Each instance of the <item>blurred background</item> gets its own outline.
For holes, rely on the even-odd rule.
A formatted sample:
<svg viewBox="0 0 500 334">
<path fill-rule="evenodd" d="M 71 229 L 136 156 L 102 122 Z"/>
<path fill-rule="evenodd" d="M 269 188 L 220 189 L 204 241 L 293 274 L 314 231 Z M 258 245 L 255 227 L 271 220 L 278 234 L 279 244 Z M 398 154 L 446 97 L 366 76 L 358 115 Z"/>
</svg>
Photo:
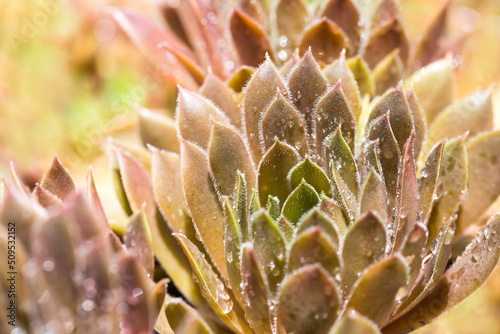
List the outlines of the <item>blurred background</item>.
<svg viewBox="0 0 500 334">
<path fill-rule="evenodd" d="M 119 0 L 36 0 L 14 1 L 1 0 L 0 5 L 0 109 L 0 175 L 8 177 L 9 162 L 13 161 L 25 178 L 37 182 L 55 154 L 73 173 L 79 184 L 83 187 L 88 165 L 92 164 L 98 190 L 110 218 L 117 221 L 124 220 L 114 194 L 105 148 L 108 136 L 132 143 L 139 141 L 134 128 L 137 120 L 135 108 L 139 105 L 156 108 L 166 105 L 168 96 L 162 78 L 158 78 L 154 69 L 117 26 L 106 10 L 110 6 L 131 7 L 155 16 L 153 5 L 145 1 Z M 455 0 L 459 11 L 477 13 L 477 23 L 469 28 L 475 32 L 467 41 L 457 68 L 459 81 L 459 95 L 463 96 L 475 90 L 493 85 L 495 91 L 496 123 L 500 128 L 500 88 L 497 83 L 500 79 L 500 0 Z M 432 324 L 421 329 L 417 333 L 500 333 L 500 269 L 487 284 L 466 302 Z M 432 16 L 428 14 L 438 5 L 435 0 L 400 0 L 410 36 L 415 36 Z"/>
</svg>

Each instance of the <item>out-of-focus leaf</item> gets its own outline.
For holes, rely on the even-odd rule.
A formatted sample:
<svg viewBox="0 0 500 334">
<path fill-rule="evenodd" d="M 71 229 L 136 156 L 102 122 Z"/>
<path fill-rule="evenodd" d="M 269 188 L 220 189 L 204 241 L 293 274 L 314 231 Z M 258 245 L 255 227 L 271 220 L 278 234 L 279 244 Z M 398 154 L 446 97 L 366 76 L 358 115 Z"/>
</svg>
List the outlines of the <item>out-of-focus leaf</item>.
<svg viewBox="0 0 500 334">
<path fill-rule="evenodd" d="M 355 116 L 355 117 L 359 117 L 361 110 L 361 100 L 360 93 L 357 82 L 352 72 L 349 67 L 345 58 L 345 52 L 342 52 L 339 58 L 332 63 L 326 66 L 324 70 L 325 77 L 326 77 L 330 84 L 334 85 L 341 79 L 341 86 L 344 93 Z"/>
<path fill-rule="evenodd" d="M 301 55 L 305 54 L 312 49 L 315 57 L 320 64 L 329 64 L 339 57 L 343 49 L 349 50 L 349 40 L 340 27 L 328 18 L 324 17 L 323 18 L 309 26 L 302 35 L 299 44 L 299 51 Z"/>
<path fill-rule="evenodd" d="M 270 291 L 275 294 L 279 286 L 285 275 L 284 267 L 286 260 L 286 248 L 284 239 L 278 226 L 267 213 L 262 209 L 251 217 L 251 225 L 250 225 L 252 241 L 261 263 L 269 284 Z"/>
<path fill-rule="evenodd" d="M 234 9 L 230 19 L 230 29 L 233 41 L 236 49 L 243 64 L 256 67 L 265 60 L 266 54 L 269 54 L 272 58 L 272 49 L 266 34 L 255 20 L 251 17 L 238 9 Z"/>
<path fill-rule="evenodd" d="M 336 203 L 332 200 L 326 197 L 323 197 L 318 207 L 319 209 L 329 217 L 335 226 L 340 235 L 345 235 L 347 228 L 348 222 L 342 211 L 342 208 Z"/>
<path fill-rule="evenodd" d="M 242 302 L 242 293 L 240 285 L 242 281 L 241 264 L 241 253 L 240 255 L 242 240 L 240 228 L 236 214 L 228 198 L 224 196 L 225 222 L 225 227 L 224 240 L 226 264 L 229 282 L 232 290 L 239 302 Z"/>
<path fill-rule="evenodd" d="M 64 203 L 68 201 L 75 193 L 75 184 L 73 179 L 69 172 L 59 161 L 56 156 L 53 160 L 50 167 L 46 173 L 43 177 L 40 183 L 40 187 L 46 190 L 57 197 Z"/>
<path fill-rule="evenodd" d="M 418 221 L 415 225 L 414 229 L 409 235 L 401 252 L 401 253 L 406 259 L 408 263 L 409 269 L 409 277 L 408 286 L 412 287 L 420 271 L 423 257 L 423 253 L 422 250 L 425 246 L 427 242 L 427 235 L 428 231 L 425 225 L 419 222 Z"/>
<path fill-rule="evenodd" d="M 191 271 L 189 264 L 180 247 L 172 235 L 172 231 L 162 218 L 155 203 L 153 190 L 149 176 L 139 163 L 133 158 L 119 149 L 116 149 L 117 160 L 120 168 L 123 185 L 129 203 L 133 212 L 144 210 L 147 220 L 150 225 L 151 233 L 155 254 L 159 262 L 169 275 L 176 286 L 183 294 L 189 300 L 196 305 L 202 305 L 203 301 L 198 288 L 191 278 Z"/>
<path fill-rule="evenodd" d="M 467 188 L 468 173 L 467 158 L 467 151 L 465 143 L 465 135 L 449 141 L 445 144 L 439 173 L 439 178 L 443 187 L 435 197 L 439 197 L 433 208 L 428 225 L 429 235 L 427 246 L 428 249 L 433 241 L 437 236 L 441 228 L 448 223 L 451 218 L 455 215 L 463 198 Z"/>
<path fill-rule="evenodd" d="M 401 84 L 398 87 L 388 92 L 376 103 L 371 112 L 369 118 L 369 123 L 390 111 L 390 124 L 395 138 L 398 144 L 399 150 L 402 152 L 413 128 L 414 129 L 412 116 Z"/>
<path fill-rule="evenodd" d="M 178 126 L 179 133 L 184 139 L 192 142 L 204 149 L 207 148 L 210 140 L 211 130 L 211 126 L 210 119 L 223 123 L 229 123 L 226 117 L 212 103 L 196 93 L 188 91 L 182 88 L 179 88 L 176 119 Z"/>
<path fill-rule="evenodd" d="M 383 325 L 389 318 L 395 307 L 398 290 L 406 285 L 408 277 L 408 267 L 406 261 L 398 254 L 394 254 L 378 262 L 367 269 L 359 279 L 349 299 L 347 306 L 354 309 L 374 322 L 379 326 Z"/>
<path fill-rule="evenodd" d="M 283 205 L 282 215 L 293 225 L 296 226 L 302 216 L 311 209 L 319 203 L 320 199 L 318 194 L 312 186 L 310 185 L 303 179 L 302 181 L 288 197 Z"/>
<path fill-rule="evenodd" d="M 395 236 L 394 244 L 392 246 L 393 250 L 398 251 L 402 247 L 408 236 L 413 230 L 417 220 L 418 210 L 418 203 L 415 199 L 418 189 L 416 174 L 416 170 L 413 150 L 414 136 L 414 132 L 412 131 L 404 148 L 400 169 L 398 176 L 398 188 L 396 206 L 394 230 Z"/>
<path fill-rule="evenodd" d="M 378 156 L 388 195 L 388 200 L 393 204 L 396 197 L 397 187 L 397 179 L 399 164 L 400 150 L 397 142 L 394 136 L 390 123 L 390 111 L 373 121 L 371 127 L 368 132 L 368 140 L 379 140 L 379 147 Z"/>
<path fill-rule="evenodd" d="M 377 64 L 377 65 L 373 70 L 373 79 L 376 90 L 376 95 L 382 95 L 389 89 L 397 85 L 397 84 L 403 77 L 404 70 L 404 66 L 399 55 L 399 49 L 396 49 L 393 51 Z"/>
<path fill-rule="evenodd" d="M 201 85 L 205 78 L 205 71 L 199 65 L 196 60 L 175 48 L 171 46 L 168 42 L 163 42 L 158 45 L 158 47 L 176 58 L 179 62 L 185 69 L 188 74 L 193 78 L 197 85 Z"/>
<path fill-rule="evenodd" d="M 208 158 L 204 152 L 193 144 L 182 139 L 181 147 L 182 184 L 187 205 L 196 228 L 209 254 L 220 271 L 223 277 L 227 277 L 225 262 L 225 256 L 223 239 L 224 231 L 224 217 L 222 207 L 212 181 L 210 174 Z"/>
<path fill-rule="evenodd" d="M 250 243 L 245 243 L 242 247 L 242 258 L 241 263 L 243 280 L 242 283 L 242 290 L 247 319 L 250 325 L 256 333 L 272 333 L 270 309 L 269 303 L 271 299 L 269 288 L 266 279 L 262 270 L 262 266 L 255 251 Z"/>
<path fill-rule="evenodd" d="M 110 143 L 112 144 L 112 147 L 118 148 L 125 152 L 137 161 L 148 175 L 150 174 L 151 170 L 151 152 L 144 148 L 143 146 L 126 144 L 110 139 Z"/>
<path fill-rule="evenodd" d="M 479 135 L 474 138 L 467 144 L 468 154 L 468 194 L 465 198 L 460 208 L 458 223 L 459 232 L 463 231 L 471 224 L 478 220 L 491 204 L 497 199 L 500 194 L 500 176 L 498 172 L 499 168 L 500 154 L 500 130 Z"/>
<path fill-rule="evenodd" d="M 34 190 L 32 196 L 37 202 L 39 204 L 49 212 L 56 212 L 64 207 L 60 199 L 59 199 L 54 195 L 48 191 L 38 185 L 36 185 Z"/>
<path fill-rule="evenodd" d="M 327 333 L 335 321 L 340 307 L 341 294 L 333 279 L 318 263 L 304 268 L 296 272 L 283 283 L 280 292 L 278 306 L 278 330 L 283 332 L 310 333 L 315 333 L 322 334 Z"/>
<path fill-rule="evenodd" d="M 138 260 L 134 256 L 128 255 L 122 258 L 118 264 L 118 278 L 123 288 L 123 302 L 127 305 L 128 312 L 120 319 L 123 325 L 123 330 L 135 333 L 150 333 L 153 329 L 154 323 L 150 325 L 149 316 L 149 312 L 155 310 L 150 310 L 148 306 L 147 294 L 149 289 L 149 283 L 146 274 L 140 265 Z"/>
<path fill-rule="evenodd" d="M 252 76 L 254 72 L 254 69 L 250 67 L 244 66 L 242 66 L 229 80 L 227 84 L 229 88 L 233 89 L 235 92 L 240 93 L 243 89 Z"/>
<path fill-rule="evenodd" d="M 244 116 L 244 122 L 246 130 L 247 139 L 248 139 L 255 164 L 258 164 L 262 156 L 262 152 L 259 134 L 259 122 L 263 114 L 275 96 L 278 89 L 285 95 L 287 95 L 287 87 L 280 75 L 274 64 L 270 59 L 267 59 L 257 70 L 247 85 L 243 102 Z"/>
<path fill-rule="evenodd" d="M 346 184 L 351 193 L 356 197 L 358 194 L 358 172 L 357 165 L 352 152 L 343 137 L 340 126 L 333 134 L 326 138 L 325 143 L 325 151 L 326 159 L 333 165 L 329 167 L 335 168 L 339 175 Z"/>
<path fill-rule="evenodd" d="M 486 280 L 493 271 L 498 263 L 500 252 L 498 240 L 500 233 L 500 215 L 495 215 L 480 232 L 476 238 L 469 244 L 464 252 L 445 273 L 440 279 L 434 289 L 417 305 L 409 312 L 400 318 L 394 321 L 384 329 L 384 333 L 399 333 L 418 328 L 455 306 L 461 302 L 484 284 Z"/>
<path fill-rule="evenodd" d="M 233 308 L 233 303 L 223 283 L 219 278 L 198 248 L 188 239 L 183 235 L 175 233 L 174 235 L 181 245 L 186 255 L 197 278 L 196 280 L 201 289 L 203 295 L 211 307 L 223 322 L 233 330 L 237 332 L 247 333 L 251 333 L 251 330 L 243 319 L 239 318 Z"/>
<path fill-rule="evenodd" d="M 229 196 L 233 194 L 237 181 L 237 172 L 239 171 L 244 174 L 248 189 L 248 196 L 250 196 L 251 189 L 255 187 L 256 181 L 256 174 L 251 157 L 243 140 L 237 130 L 221 123 L 213 122 L 212 133 L 209 146 L 208 153 L 210 168 L 218 190 L 222 195 Z"/>
<path fill-rule="evenodd" d="M 144 145 L 150 144 L 160 149 L 162 149 L 176 153 L 179 153 L 179 143 L 177 139 L 177 134 L 174 120 L 165 115 L 143 108 L 139 109 L 139 128 L 142 141 Z"/>
<path fill-rule="evenodd" d="M 365 317 L 353 310 L 349 310 L 335 325 L 330 331 L 329 334 L 348 334 L 352 333 L 359 334 L 379 334 L 380 332 L 377 325 L 375 324 L 369 319 Z"/>
<path fill-rule="evenodd" d="M 339 248 L 340 240 L 338 228 L 330 218 L 318 208 L 316 208 L 306 215 L 299 223 L 297 230 L 297 236 L 298 236 L 311 228 L 317 227 L 329 237 L 333 243 L 335 247 Z"/>
<path fill-rule="evenodd" d="M 454 74 L 448 63 L 448 59 L 442 59 L 426 66 L 413 74 L 406 79 L 404 85 L 406 90 L 412 86 L 425 113 L 428 125 L 430 125 L 442 110 L 453 102 L 456 92 L 456 82 Z"/>
<path fill-rule="evenodd" d="M 324 193 L 328 196 L 331 196 L 331 191 L 330 182 L 328 178 L 322 169 L 318 166 L 312 162 L 307 155 L 305 159 L 290 170 L 288 177 L 288 182 L 291 189 L 295 189 L 303 180 L 313 187 L 318 194 Z"/>
<path fill-rule="evenodd" d="M 286 143 L 293 147 L 304 157 L 308 151 L 308 147 L 304 125 L 304 121 L 295 109 L 285 98 L 280 91 L 278 92 L 275 98 L 269 106 L 263 117 L 261 122 L 262 138 L 263 145 L 266 152 L 275 142 L 276 138 L 281 141 Z"/>
<path fill-rule="evenodd" d="M 295 42 L 299 39 L 299 36 L 306 26 L 307 19 L 310 19 L 307 7 L 303 0 L 281 0 L 277 2 L 276 11 L 276 22 L 279 36 L 287 36 L 287 41 L 286 50 L 290 52 L 295 50 L 297 46 Z"/>
<path fill-rule="evenodd" d="M 360 95 L 362 96 L 366 95 L 373 96 L 375 92 L 375 89 L 373 79 L 367 64 L 361 57 L 357 56 L 348 60 L 347 63 L 349 67 L 353 74 L 359 88 Z"/>
<path fill-rule="evenodd" d="M 382 26 L 379 27 L 370 37 L 365 47 L 363 57 L 372 69 L 382 60 L 395 49 L 399 49 L 400 51 L 399 55 L 403 63 L 406 63 L 409 52 L 409 40 L 402 24 L 399 19 L 396 18 L 391 20 Z"/>
<path fill-rule="evenodd" d="M 250 0 L 239 0 L 238 2 L 241 10 L 250 16 L 258 22 L 260 23 L 264 23 L 263 21 L 265 20 L 263 16 L 264 15 L 263 10 L 261 4 L 256 1 Z"/>
<path fill-rule="evenodd" d="M 218 77 L 213 74 L 208 74 L 205 80 L 199 91 L 201 95 L 206 97 L 222 110 L 228 117 L 230 120 L 232 125 L 239 129 L 241 128 L 241 114 L 236 97 L 236 92 L 221 81 Z"/>
<path fill-rule="evenodd" d="M 354 286 L 356 282 L 365 269 L 380 259 L 385 253 L 388 240 L 385 226 L 373 212 L 369 211 L 364 215 L 351 226 L 346 234 L 342 249 L 342 260 L 345 265 L 342 269 L 342 287 L 347 295 Z"/>
<path fill-rule="evenodd" d="M 479 133 L 493 129 L 493 110 L 491 94 L 491 90 L 484 90 L 473 94 L 453 104 L 447 108 L 438 116 L 430 127 L 427 138 L 422 150 L 422 154 L 426 155 L 435 144 L 441 140 L 448 139 L 459 136 L 468 131 L 470 136 L 474 136 Z"/>
<path fill-rule="evenodd" d="M 287 187 L 283 186 L 287 184 L 287 176 L 291 168 L 295 166 L 298 162 L 299 158 L 296 152 L 288 145 L 277 140 L 275 143 L 263 158 L 259 166 L 257 180 L 259 196 L 261 206 L 265 207 L 266 202 L 269 195 L 279 197 L 280 203 L 284 203 L 290 192 Z"/>
<path fill-rule="evenodd" d="M 103 221 L 107 221 L 106 215 L 103 208 L 102 204 L 97 191 L 94 181 L 91 167 L 89 167 L 89 171 L 87 175 L 87 190 L 88 202 L 89 202 L 92 209 Z"/>
<path fill-rule="evenodd" d="M 415 136 L 414 147 L 414 155 L 416 159 L 418 157 L 424 141 L 426 139 L 426 135 L 427 123 L 425 113 L 421 106 L 413 88 L 409 88 L 405 93 L 408 104 L 412 117 L 414 125 Z"/>
<path fill-rule="evenodd" d="M 324 151 L 323 144 L 326 138 L 340 127 L 342 132 L 343 137 L 353 153 L 354 151 L 356 132 L 356 118 L 352 111 L 341 87 L 345 84 L 339 80 L 340 81 L 317 102 L 315 115 L 316 119 L 316 149 L 318 156 L 322 156 Z M 324 162 L 326 166 L 326 161 Z"/>
<path fill-rule="evenodd" d="M 361 32 L 361 27 L 357 24 L 360 20 L 360 14 L 356 2 L 351 0 L 329 0 L 321 10 L 321 14 L 320 17 L 325 17 L 336 23 L 346 34 L 349 39 L 350 45 L 350 54 L 356 54 L 359 48 Z"/>
<path fill-rule="evenodd" d="M 124 243 L 128 250 L 136 255 L 138 260 L 148 274 L 152 277 L 154 269 L 154 252 L 151 233 L 145 214 L 141 210 L 132 216 L 127 226 L 127 229 L 124 235 Z"/>
<path fill-rule="evenodd" d="M 329 272 L 333 278 L 339 270 L 341 265 L 337 250 L 330 239 L 322 229 L 318 226 L 310 228 L 299 235 L 297 237 L 291 246 L 289 253 L 287 271 L 291 273 L 305 266 L 318 263 Z"/>
<path fill-rule="evenodd" d="M 431 151 L 423 168 L 420 173 L 420 177 L 418 187 L 418 204 L 419 208 L 418 210 L 421 222 L 427 225 L 431 214 L 431 210 L 438 190 L 439 173 L 445 144 L 445 140 L 437 143 Z"/>
<path fill-rule="evenodd" d="M 396 0 L 380 0 L 369 4 L 365 4 L 366 8 L 365 8 L 367 15 L 371 20 L 370 24 L 370 28 L 373 30 L 390 22 L 394 19 L 398 19 L 400 17 L 400 13 L 398 4 Z"/>
<path fill-rule="evenodd" d="M 450 3 L 449 1 L 445 1 L 441 8 L 437 13 L 418 40 L 412 59 L 412 66 L 415 68 L 420 68 L 427 65 L 431 61 L 432 61 L 436 53 L 440 48 L 440 42 L 446 33 L 446 25 Z"/>
<path fill-rule="evenodd" d="M 360 199 L 360 214 L 362 215 L 372 210 L 381 220 L 383 224 L 388 222 L 387 195 L 383 181 L 378 173 L 372 168 L 369 173 L 365 181 L 361 192 Z"/>
<path fill-rule="evenodd" d="M 453 240 L 455 227 L 450 223 L 440 230 L 438 237 L 434 240 L 430 255 L 424 259 L 420 272 L 408 297 L 399 307 L 395 316 L 398 317 L 406 312 L 416 305 L 434 288 L 444 272 L 451 254 L 452 242 Z"/>
<path fill-rule="evenodd" d="M 314 110 L 316 102 L 323 94 L 327 89 L 328 83 L 319 66 L 316 62 L 312 54 L 311 50 L 307 50 L 301 60 L 291 73 L 289 77 L 290 96 L 291 100 L 297 108 L 299 112 L 305 120 L 306 133 L 311 136 L 314 134 L 315 121 Z"/>
<path fill-rule="evenodd" d="M 165 310 L 168 322 L 174 332 L 175 333 L 186 334 L 190 333 L 207 334 L 213 334 L 213 332 L 208 325 L 195 309 L 191 307 L 180 298 L 171 298 L 167 304 Z"/>
<path fill-rule="evenodd" d="M 28 198 L 29 198 L 30 190 L 28 186 L 24 183 L 16 170 L 13 162 L 11 160 L 10 165 L 10 170 L 12 178 L 14 183 L 18 188 L 21 192 L 24 195 Z M 3 197 L 0 198 L 1 199 L 3 199 Z"/>
</svg>

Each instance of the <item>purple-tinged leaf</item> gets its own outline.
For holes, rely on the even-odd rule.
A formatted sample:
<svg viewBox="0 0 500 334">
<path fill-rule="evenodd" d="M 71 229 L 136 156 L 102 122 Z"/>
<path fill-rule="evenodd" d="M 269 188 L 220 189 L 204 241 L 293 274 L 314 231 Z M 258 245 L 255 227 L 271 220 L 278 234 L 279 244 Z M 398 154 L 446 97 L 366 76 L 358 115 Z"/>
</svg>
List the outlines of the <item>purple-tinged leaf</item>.
<svg viewBox="0 0 500 334">
<path fill-rule="evenodd" d="M 415 134 L 414 147 L 414 154 L 416 160 L 420 153 L 423 144 L 426 138 L 427 124 L 425 113 L 412 87 L 405 92 L 405 97 L 406 97 L 413 121 Z"/>
<path fill-rule="evenodd" d="M 75 193 L 75 184 L 73 179 L 69 172 L 59 161 L 56 156 L 53 160 L 50 167 L 43 177 L 40 183 L 40 187 L 56 196 L 58 198 L 65 204 Z"/>
<path fill-rule="evenodd" d="M 335 282 L 325 270 L 318 263 L 301 269 L 288 278 L 281 286 L 278 305 L 278 332 L 284 332 L 309 333 L 326 334 L 329 330 L 337 318 L 340 307 L 341 294 Z"/>
<path fill-rule="evenodd" d="M 131 217 L 124 235 L 124 243 L 130 253 L 136 255 L 139 262 L 150 277 L 152 277 L 154 269 L 154 251 L 152 241 L 151 231 L 148 224 L 147 219 L 144 212 L 139 211 Z"/>
<path fill-rule="evenodd" d="M 360 196 L 360 214 L 362 215 L 371 211 L 377 215 L 380 219 L 382 223 L 387 224 L 388 222 L 387 195 L 384 183 L 380 175 L 372 168 L 369 173 L 364 183 Z"/>
<path fill-rule="evenodd" d="M 411 287 L 413 286 L 416 280 L 421 268 L 423 257 L 425 255 L 425 251 L 423 251 L 427 242 L 428 231 L 425 225 L 419 222 L 417 222 L 414 227 L 413 231 L 409 235 L 400 253 L 406 258 L 409 268 L 409 277 L 408 286 Z"/>
<path fill-rule="evenodd" d="M 61 200 L 51 193 L 38 185 L 36 185 L 34 190 L 32 194 L 32 198 L 42 207 L 50 213 L 57 212 L 64 208 L 64 206 Z"/>
</svg>

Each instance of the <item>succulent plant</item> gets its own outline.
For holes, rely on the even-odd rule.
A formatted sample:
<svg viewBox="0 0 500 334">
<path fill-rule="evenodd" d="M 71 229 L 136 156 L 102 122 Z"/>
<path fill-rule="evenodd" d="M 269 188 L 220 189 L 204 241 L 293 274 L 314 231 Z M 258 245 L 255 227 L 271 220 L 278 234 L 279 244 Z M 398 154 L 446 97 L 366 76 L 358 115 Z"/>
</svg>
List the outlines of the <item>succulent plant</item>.
<svg viewBox="0 0 500 334">
<path fill-rule="evenodd" d="M 359 98 L 359 82 L 343 56 L 323 68 L 309 50 L 295 66 L 278 69 L 269 56 L 257 69 L 240 94 L 225 86 L 204 87 L 197 93 L 179 87 L 175 126 L 179 142 L 165 146 L 162 136 L 149 136 L 149 151 L 115 145 L 115 172 L 119 194 L 126 211 L 131 214 L 145 205 L 157 259 L 189 304 L 179 300 L 167 304 L 166 315 L 174 333 L 219 332 L 252 333 L 400 333 L 418 328 L 458 304 L 483 284 L 498 262 L 500 215 L 491 216 L 490 210 L 500 194 L 500 175 L 497 171 L 500 142 L 500 131 L 493 129 L 493 114 L 490 90 L 484 90 L 454 102 L 453 82 L 452 70 L 446 59 L 433 62 L 381 96 Z M 153 133 L 172 138 L 173 124 L 153 120 L 161 114 L 145 111 L 152 116 L 143 134 Z M 365 80 L 373 80 L 373 74 L 366 71 Z"/>
<path fill-rule="evenodd" d="M 166 280 L 153 281 L 154 255 L 152 249 L 150 232 L 143 213 L 139 212 L 132 216 L 124 237 L 124 246 L 111 230 L 107 222 L 90 172 L 87 192 L 76 192 L 73 178 L 55 157 L 50 168 L 32 193 L 22 182 L 12 168 L 14 182 L 4 189 L 0 214 L 1 225 L 0 240 L 3 261 L 2 266 L 0 290 L 0 306 L 12 316 L 0 322 L 1 333 L 123 333 L 151 333 L 164 303 Z"/>
</svg>

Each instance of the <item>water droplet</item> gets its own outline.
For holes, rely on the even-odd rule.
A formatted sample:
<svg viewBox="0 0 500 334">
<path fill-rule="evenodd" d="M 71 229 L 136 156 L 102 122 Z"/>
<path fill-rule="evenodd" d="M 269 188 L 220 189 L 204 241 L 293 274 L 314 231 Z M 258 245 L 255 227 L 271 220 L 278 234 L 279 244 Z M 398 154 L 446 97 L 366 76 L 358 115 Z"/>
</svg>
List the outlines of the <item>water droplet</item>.
<svg viewBox="0 0 500 334">
<path fill-rule="evenodd" d="M 54 262 L 51 260 L 45 260 L 43 263 L 42 267 L 44 271 L 49 272 L 53 270 L 55 266 Z"/>
<path fill-rule="evenodd" d="M 93 310 L 95 306 L 94 302 L 91 300 L 85 300 L 81 305 L 82 309 L 85 311 L 89 312 Z"/>
<path fill-rule="evenodd" d="M 288 39 L 285 35 L 279 37 L 279 45 L 283 48 L 287 46 Z"/>
</svg>

